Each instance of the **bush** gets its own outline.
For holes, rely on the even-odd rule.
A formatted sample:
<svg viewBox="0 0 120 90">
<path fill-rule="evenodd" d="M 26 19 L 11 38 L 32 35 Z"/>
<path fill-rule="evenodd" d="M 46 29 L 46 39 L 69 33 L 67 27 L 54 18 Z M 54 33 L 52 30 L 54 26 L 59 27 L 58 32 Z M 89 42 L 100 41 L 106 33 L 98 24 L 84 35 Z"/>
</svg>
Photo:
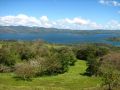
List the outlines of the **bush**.
<svg viewBox="0 0 120 90">
<path fill-rule="evenodd" d="M 27 61 L 31 59 L 31 58 L 35 58 L 39 56 L 42 57 L 47 57 L 49 54 L 49 49 L 40 42 L 32 42 L 26 43 L 28 42 L 24 43 L 26 42 L 20 42 L 22 43 L 18 43 L 13 47 L 16 51 L 17 49 L 18 54 L 19 53 L 21 60 L 26 60 Z"/>
<path fill-rule="evenodd" d="M 92 46 L 87 47 L 79 50 L 78 49 L 77 56 L 78 59 L 87 60 L 88 57 L 92 55 L 92 56 L 96 56 L 96 48 Z"/>
<path fill-rule="evenodd" d="M 30 58 L 34 58 L 35 57 L 35 53 L 33 49 L 34 48 L 32 48 L 26 44 L 27 45 L 23 44 L 17 49 L 19 54 L 21 58 L 21 60 L 29 60 Z M 32 50 L 33 50 L 33 51 L 32 52 Z"/>
<path fill-rule="evenodd" d="M 104 64 L 101 65 L 100 70 L 102 74 L 101 73 L 102 80 L 102 84 L 103 86 L 107 86 L 108 90 L 112 90 L 113 88 L 120 87 L 120 71 L 119 71 L 114 68 L 115 67 L 111 65 L 110 62 L 107 62 L 106 65 Z"/>
<path fill-rule="evenodd" d="M 46 75 L 50 75 L 66 72 L 67 71 L 69 66 L 71 65 L 75 65 L 74 64 L 76 60 L 75 56 L 72 51 L 71 49 L 67 48 L 59 48 L 55 49 L 53 48 L 49 51 L 49 55 L 46 57 L 41 57 L 43 58 L 40 57 L 36 58 L 36 59 L 38 63 L 39 68 L 40 66 L 39 71 L 39 75 L 45 74 Z"/>
<path fill-rule="evenodd" d="M 34 68 L 34 72 L 35 76 L 49 75 L 58 74 L 59 72 L 60 67 L 61 69 L 61 64 L 58 60 L 54 54 L 50 57 L 46 57 L 48 58 L 44 57 L 46 58 L 40 57 L 33 58 L 29 60 L 29 67 L 27 66 L 29 69 L 30 67 Z M 24 72 L 26 75 L 28 73 L 29 76 L 29 72 Z"/>
<path fill-rule="evenodd" d="M 18 77 L 19 77 L 25 80 L 29 80 L 30 79 L 34 76 L 35 76 L 36 71 L 35 70 L 34 66 L 33 66 L 28 62 L 24 62 L 26 63 L 23 63 L 15 65 L 15 73 L 17 76 Z"/>
<path fill-rule="evenodd" d="M 100 70 L 102 78 L 103 84 L 103 85 L 107 85 L 109 90 L 113 90 L 112 89 L 120 86 L 120 53 L 112 53 L 110 54 L 109 54 L 105 56 L 101 59 L 101 63 Z"/>
<path fill-rule="evenodd" d="M 75 65 L 73 64 L 77 61 L 76 60 L 75 56 L 73 52 L 70 48 L 60 48 L 58 51 L 58 58 L 60 61 L 62 66 L 61 71 L 61 72 L 65 72 L 69 69 L 67 68 L 71 65 Z"/>
<path fill-rule="evenodd" d="M 88 61 L 87 62 L 88 69 L 87 67 L 86 72 L 86 74 L 91 75 L 89 76 L 95 75 L 96 77 L 99 73 L 99 69 L 100 65 L 99 58 L 105 55 L 109 52 L 109 49 L 105 47 L 101 46 L 98 47 L 94 46 L 87 46 L 86 48 L 79 50 L 78 50 L 77 54 L 77 58 L 80 59 Z"/>
<path fill-rule="evenodd" d="M 9 48 L 3 48 L 1 49 L 0 50 L 0 64 L 6 65 L 9 66 L 13 66 L 18 60 L 19 62 L 19 54 L 18 54 L 13 50 L 12 50 Z"/>
<path fill-rule="evenodd" d="M 96 52 L 96 56 L 101 57 L 108 54 L 110 50 L 109 49 L 109 48 L 101 46 L 100 48 L 99 46 Z"/>
<path fill-rule="evenodd" d="M 38 76 L 44 75 L 44 74 L 48 67 L 46 63 L 46 59 L 45 58 L 37 57 L 35 58 L 33 58 L 29 60 L 30 64 L 34 67 L 35 71 L 35 74 Z"/>
<path fill-rule="evenodd" d="M 100 47 L 92 46 L 88 46 L 85 48 L 81 49 L 77 51 L 77 55 L 76 55 L 78 59 L 87 60 L 87 58 L 91 56 L 91 55 L 95 57 L 101 57 L 107 54 L 108 54 L 109 50 L 108 48 L 101 46 L 102 47 L 98 46 Z"/>
<path fill-rule="evenodd" d="M 0 64 L 0 73 L 7 73 L 12 71 L 12 68 L 4 65 Z"/>
<path fill-rule="evenodd" d="M 56 54 L 52 54 L 52 56 L 51 56 L 46 59 L 46 63 L 45 64 L 47 68 L 47 71 L 46 69 L 45 74 L 50 75 L 61 73 L 61 69 L 62 67 L 61 63 L 57 57 L 57 55 Z"/>
<path fill-rule="evenodd" d="M 99 73 L 99 68 L 100 66 L 99 59 L 93 56 L 89 56 L 87 59 L 87 64 L 88 68 L 86 69 L 86 73 L 90 76 L 95 75 L 96 77 Z"/>
<path fill-rule="evenodd" d="M 15 65 L 15 72 L 17 76 L 22 78 L 26 80 L 36 75 L 51 75 L 66 72 L 68 70 L 69 66 L 74 65 L 75 61 L 76 63 L 76 58 L 74 53 L 73 52 L 71 48 L 65 47 L 49 47 L 40 42 L 17 42 L 11 43 L 11 42 L 1 46 L 3 47 L 0 50 L 0 64 L 7 67 L 11 67 Z"/>
</svg>

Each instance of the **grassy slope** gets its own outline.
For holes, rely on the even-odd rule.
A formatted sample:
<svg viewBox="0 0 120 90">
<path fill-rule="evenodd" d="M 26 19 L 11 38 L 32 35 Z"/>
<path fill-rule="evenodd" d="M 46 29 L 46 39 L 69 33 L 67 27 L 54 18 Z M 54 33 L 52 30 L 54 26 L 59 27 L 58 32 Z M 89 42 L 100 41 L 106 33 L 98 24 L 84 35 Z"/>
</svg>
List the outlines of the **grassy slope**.
<svg viewBox="0 0 120 90">
<path fill-rule="evenodd" d="M 85 90 L 89 90 L 87 89 L 90 88 L 90 90 L 93 90 L 93 88 L 100 85 L 100 79 L 95 77 L 91 77 L 80 75 L 84 73 L 86 68 L 87 68 L 86 66 L 86 62 L 81 60 L 80 60 L 76 62 L 75 66 L 70 67 L 69 71 L 63 74 L 62 74 L 55 76 L 47 76 L 35 78 L 31 81 L 16 80 L 14 77 L 13 79 L 14 75 L 15 74 L 0 74 L 0 90 L 83 90 L 83 87 Z"/>
</svg>

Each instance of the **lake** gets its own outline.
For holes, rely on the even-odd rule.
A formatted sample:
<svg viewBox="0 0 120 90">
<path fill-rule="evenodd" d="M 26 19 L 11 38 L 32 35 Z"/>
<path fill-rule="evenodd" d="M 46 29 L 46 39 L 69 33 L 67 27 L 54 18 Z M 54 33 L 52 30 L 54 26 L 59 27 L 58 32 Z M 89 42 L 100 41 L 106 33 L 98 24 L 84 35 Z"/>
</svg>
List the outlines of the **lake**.
<svg viewBox="0 0 120 90">
<path fill-rule="evenodd" d="M 15 34 L 1 33 L 0 36 L 0 40 L 27 40 L 31 41 L 32 40 L 36 40 L 41 39 L 50 43 L 66 44 L 77 43 L 104 43 L 113 45 L 118 46 L 120 46 L 120 42 L 114 42 L 105 40 L 106 38 L 120 36 L 119 34 L 81 34 L 65 33 L 26 33 L 22 34 L 24 33 Z"/>
</svg>

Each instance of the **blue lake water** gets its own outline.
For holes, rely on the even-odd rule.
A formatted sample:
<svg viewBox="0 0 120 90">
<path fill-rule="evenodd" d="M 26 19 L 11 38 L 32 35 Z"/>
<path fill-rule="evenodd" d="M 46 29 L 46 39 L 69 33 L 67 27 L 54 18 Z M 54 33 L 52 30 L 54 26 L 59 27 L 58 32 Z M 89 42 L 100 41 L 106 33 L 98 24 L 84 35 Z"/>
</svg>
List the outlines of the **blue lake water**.
<svg viewBox="0 0 120 90">
<path fill-rule="evenodd" d="M 84 35 L 80 34 L 64 33 L 45 33 L 39 34 L 41 33 L 35 34 L 37 33 L 25 34 L 27 33 L 23 34 L 24 33 L 20 34 L 11 34 L 1 33 L 0 36 L 0 40 L 36 40 L 40 39 L 48 42 L 51 43 L 67 44 L 72 43 L 102 43 L 111 44 L 116 46 L 120 46 L 120 42 L 114 42 L 105 40 L 105 38 L 113 37 L 118 36 L 120 36 L 119 34 L 90 34 L 86 35 L 88 34 L 82 34 Z"/>
</svg>

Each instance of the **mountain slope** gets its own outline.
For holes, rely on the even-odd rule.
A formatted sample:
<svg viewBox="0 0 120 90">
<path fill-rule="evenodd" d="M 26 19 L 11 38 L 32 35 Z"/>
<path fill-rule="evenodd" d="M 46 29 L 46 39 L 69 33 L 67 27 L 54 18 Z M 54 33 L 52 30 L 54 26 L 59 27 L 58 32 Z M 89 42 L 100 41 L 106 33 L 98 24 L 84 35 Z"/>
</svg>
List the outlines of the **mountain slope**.
<svg viewBox="0 0 120 90">
<path fill-rule="evenodd" d="M 59 33 L 66 33 L 81 34 L 112 34 L 110 33 L 115 34 L 120 34 L 120 30 L 78 30 L 64 29 L 50 28 L 38 27 L 34 27 L 20 26 L 0 26 L 0 33 L 54 33 L 52 32 Z"/>
</svg>

